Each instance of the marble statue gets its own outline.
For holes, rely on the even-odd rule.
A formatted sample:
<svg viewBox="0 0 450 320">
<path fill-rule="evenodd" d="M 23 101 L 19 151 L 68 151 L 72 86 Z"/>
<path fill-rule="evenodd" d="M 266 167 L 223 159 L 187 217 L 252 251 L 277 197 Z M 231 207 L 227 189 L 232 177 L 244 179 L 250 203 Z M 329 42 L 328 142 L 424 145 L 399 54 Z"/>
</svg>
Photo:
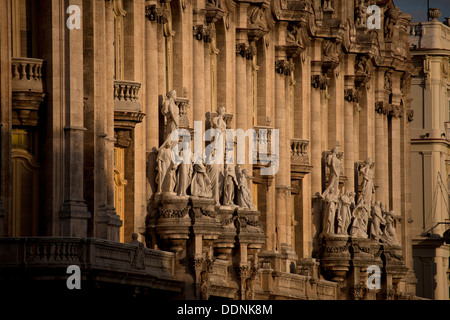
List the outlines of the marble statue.
<svg viewBox="0 0 450 320">
<path fill-rule="evenodd" d="M 376 201 L 372 209 L 372 213 L 370 227 L 370 238 L 377 241 L 381 238 L 382 234 L 381 225 L 385 225 L 385 220 L 382 213 L 381 203 L 380 201 Z"/>
<path fill-rule="evenodd" d="M 350 225 L 352 217 L 351 207 L 355 205 L 354 200 L 355 202 L 355 192 L 348 191 L 340 196 L 340 200 L 338 214 L 338 223 L 337 232 L 338 234 L 347 235 L 348 233 L 348 228 Z"/>
<path fill-rule="evenodd" d="M 394 215 L 393 211 L 389 211 L 391 212 L 386 212 L 385 219 L 385 227 L 382 235 L 380 239 L 381 242 L 388 245 L 393 246 L 397 246 L 400 244 L 399 243 L 396 236 L 396 230 L 394 226 Z"/>
<path fill-rule="evenodd" d="M 362 198 L 363 199 L 365 200 L 365 203 L 369 211 L 372 203 L 372 196 L 375 192 L 374 183 L 373 178 L 374 180 L 374 174 L 373 170 L 374 164 L 370 158 L 367 158 L 364 163 L 364 164 L 359 171 L 359 173 L 362 177 L 363 180 L 362 185 L 362 190 L 359 196 L 358 202 L 360 202 Z"/>
<path fill-rule="evenodd" d="M 179 196 L 187 196 L 187 191 L 192 181 L 193 169 L 192 163 L 185 163 L 183 160 L 178 166 L 177 176 L 176 187 L 176 194 Z M 183 157 L 183 150 L 180 151 L 180 156 Z"/>
<path fill-rule="evenodd" d="M 339 179 L 341 174 L 342 168 L 342 163 L 340 158 L 341 158 L 339 151 L 339 146 L 337 146 L 332 149 L 332 153 L 331 154 L 327 156 L 327 166 L 330 168 L 329 179 L 328 178 L 329 183 L 328 187 L 324 192 L 322 196 L 323 197 L 325 197 L 332 189 L 335 195 L 339 194 Z"/>
<path fill-rule="evenodd" d="M 239 184 L 236 177 L 234 165 L 228 163 L 225 167 L 224 193 L 223 205 L 226 206 L 235 206 L 234 201 L 235 193 L 235 189 Z"/>
<path fill-rule="evenodd" d="M 326 234 L 331 235 L 335 234 L 335 225 L 336 213 L 339 200 L 339 197 L 337 193 L 335 193 L 334 189 L 330 187 L 330 191 L 325 195 L 324 200 L 326 203 L 326 209 L 324 213 L 323 220 L 323 233 Z"/>
<path fill-rule="evenodd" d="M 207 166 L 207 170 L 210 181 L 211 182 L 212 196 L 215 200 L 216 205 L 219 205 L 223 195 L 224 175 L 224 168 L 223 164 L 218 164 L 214 163 L 212 164 L 208 164 Z"/>
<path fill-rule="evenodd" d="M 165 132 L 164 139 L 169 139 L 172 132 L 179 128 L 179 111 L 178 107 L 175 102 L 177 96 L 175 90 L 173 90 L 167 93 L 165 101 L 163 103 L 162 109 L 161 111 L 165 118 Z"/>
<path fill-rule="evenodd" d="M 219 130 L 223 135 L 225 134 L 227 127 L 227 125 L 224 119 L 225 113 L 226 115 L 226 110 L 224 106 L 222 106 L 218 108 L 217 113 L 218 115 L 212 119 L 212 128 Z"/>
<path fill-rule="evenodd" d="M 237 203 L 239 207 L 246 208 L 253 210 L 255 209 L 252 199 L 251 193 L 248 187 L 247 180 L 247 176 L 248 172 L 246 168 L 242 170 L 240 166 L 238 164 L 236 167 L 236 176 L 238 184 L 237 199 Z"/>
<path fill-rule="evenodd" d="M 193 178 L 191 184 L 191 195 L 194 196 L 201 197 L 212 198 L 211 182 L 208 175 L 205 166 L 202 162 L 198 164 L 194 164 L 193 167 L 194 173 Z"/>
<path fill-rule="evenodd" d="M 368 226 L 369 210 L 368 212 L 367 206 L 364 199 L 362 199 L 358 204 L 353 211 L 353 222 L 350 231 L 350 236 L 365 238 L 369 237 L 368 236 L 367 232 Z"/>
<path fill-rule="evenodd" d="M 177 179 L 176 174 L 177 165 L 173 163 L 171 156 L 172 150 L 177 142 L 175 141 L 166 140 L 163 144 L 159 149 L 156 161 L 157 161 L 157 166 L 156 168 L 158 172 L 156 178 L 156 182 L 158 186 L 158 193 L 174 193 L 175 184 Z"/>
</svg>

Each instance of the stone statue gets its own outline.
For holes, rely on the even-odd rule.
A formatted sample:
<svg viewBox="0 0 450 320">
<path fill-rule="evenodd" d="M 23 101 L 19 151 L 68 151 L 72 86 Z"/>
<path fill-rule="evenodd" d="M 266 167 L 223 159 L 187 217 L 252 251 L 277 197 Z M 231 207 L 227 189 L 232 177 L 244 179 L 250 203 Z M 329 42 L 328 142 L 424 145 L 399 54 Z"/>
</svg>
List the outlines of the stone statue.
<svg viewBox="0 0 450 320">
<path fill-rule="evenodd" d="M 389 211 L 391 212 L 386 212 L 385 219 L 385 227 L 383 233 L 383 234 L 380 239 L 382 243 L 392 246 L 397 246 L 400 244 L 399 243 L 396 236 L 396 230 L 394 226 L 394 215 L 393 211 Z"/>
<path fill-rule="evenodd" d="M 380 237 L 382 236 L 381 225 L 381 224 L 385 225 L 385 220 L 383 216 L 381 206 L 381 202 L 377 201 L 373 207 L 372 209 L 372 213 L 370 227 L 370 238 L 374 240 L 379 241 Z"/>
<path fill-rule="evenodd" d="M 362 198 L 363 200 L 364 198 L 368 210 L 370 209 L 372 201 L 372 194 L 374 194 L 375 193 L 374 182 L 373 183 L 374 175 L 373 170 L 374 164 L 370 158 L 367 158 L 363 166 L 359 171 L 359 173 L 362 177 L 363 179 L 362 186 L 362 190 L 359 196 L 358 202 L 360 202 Z"/>
<path fill-rule="evenodd" d="M 203 163 L 198 164 L 194 164 L 193 167 L 194 171 L 194 175 L 191 184 L 191 195 L 194 196 L 201 197 L 212 198 L 211 182 L 206 171 L 206 169 Z"/>
<path fill-rule="evenodd" d="M 338 214 L 338 223 L 337 232 L 338 234 L 347 235 L 348 233 L 348 228 L 351 222 L 352 217 L 351 206 L 355 205 L 354 200 L 355 202 L 355 192 L 348 191 L 340 196 L 340 200 Z"/>
<path fill-rule="evenodd" d="M 365 5 L 365 1 L 363 0 L 359 0 L 358 5 L 356 9 L 357 13 L 356 26 L 359 27 L 364 27 L 366 26 L 367 8 Z"/>
<path fill-rule="evenodd" d="M 178 107 L 175 102 L 176 97 L 176 92 L 177 91 L 173 90 L 167 93 L 165 101 L 163 103 L 162 109 L 161 111 L 165 118 L 165 140 L 169 139 L 172 132 L 179 128 L 179 111 Z"/>
<path fill-rule="evenodd" d="M 326 234 L 331 235 L 335 234 L 335 225 L 336 213 L 338 205 L 339 197 L 337 193 L 335 193 L 334 189 L 330 187 L 330 191 L 325 195 L 324 201 L 327 203 L 323 218 L 323 233 Z"/>
<path fill-rule="evenodd" d="M 255 209 L 252 199 L 251 193 L 249 189 L 248 190 L 247 177 L 247 173 L 248 173 L 247 169 L 241 170 L 241 168 L 238 164 L 236 167 L 236 176 L 238 183 L 237 202 L 238 206 L 242 207 L 243 208 L 247 208 L 253 210 Z"/>
<path fill-rule="evenodd" d="M 187 190 L 191 184 L 193 172 L 193 168 L 192 163 L 185 163 L 183 160 L 178 166 L 177 176 L 176 189 L 176 194 L 179 196 L 187 196 Z M 183 150 L 182 149 L 179 156 L 183 157 Z"/>
<path fill-rule="evenodd" d="M 219 205 L 223 195 L 224 175 L 224 169 L 223 164 L 218 164 L 214 163 L 212 164 L 208 164 L 207 166 L 207 170 L 209 178 L 211 182 L 212 196 L 215 199 L 216 205 Z"/>
<path fill-rule="evenodd" d="M 367 208 L 367 206 L 364 199 L 362 199 L 355 208 L 353 212 L 353 216 L 354 218 L 350 231 L 350 235 L 354 237 L 368 238 L 367 232 L 368 226 L 368 224 L 369 212 Z"/>
<path fill-rule="evenodd" d="M 329 180 L 328 178 L 329 183 L 328 187 L 324 192 L 322 196 L 324 198 L 332 189 L 335 194 L 339 194 L 339 178 L 341 173 L 342 167 L 341 157 L 339 151 L 339 146 L 337 146 L 332 150 L 332 154 L 328 155 L 326 161 L 327 159 L 327 165 L 330 169 Z"/>
<path fill-rule="evenodd" d="M 224 194 L 223 205 L 228 206 L 235 206 L 234 202 L 235 190 L 235 189 L 238 184 L 237 178 L 236 178 L 234 166 L 231 164 L 227 164 L 225 167 L 225 173 L 224 190 Z"/>
<path fill-rule="evenodd" d="M 176 173 L 177 165 L 173 163 L 171 156 L 172 149 L 176 144 L 178 142 L 174 141 L 166 140 L 163 144 L 159 149 L 156 161 L 157 161 L 157 166 L 156 168 L 158 172 L 156 178 L 156 182 L 158 186 L 158 193 L 174 193 L 174 190 L 176 182 Z"/>
</svg>

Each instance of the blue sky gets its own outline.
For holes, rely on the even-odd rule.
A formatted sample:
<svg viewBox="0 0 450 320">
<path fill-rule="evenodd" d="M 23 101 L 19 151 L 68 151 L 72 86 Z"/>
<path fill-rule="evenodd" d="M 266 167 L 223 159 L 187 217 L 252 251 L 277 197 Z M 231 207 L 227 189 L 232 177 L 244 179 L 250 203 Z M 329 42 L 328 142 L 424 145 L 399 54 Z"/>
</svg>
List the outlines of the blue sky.
<svg viewBox="0 0 450 320">
<path fill-rule="evenodd" d="M 412 22 L 427 21 L 427 0 L 393 0 L 396 7 L 400 8 L 401 11 L 408 13 L 413 17 Z M 429 0 L 430 4 L 430 8 L 439 8 L 442 14 L 439 20 L 444 22 L 444 17 L 450 17 L 450 0 Z"/>
</svg>

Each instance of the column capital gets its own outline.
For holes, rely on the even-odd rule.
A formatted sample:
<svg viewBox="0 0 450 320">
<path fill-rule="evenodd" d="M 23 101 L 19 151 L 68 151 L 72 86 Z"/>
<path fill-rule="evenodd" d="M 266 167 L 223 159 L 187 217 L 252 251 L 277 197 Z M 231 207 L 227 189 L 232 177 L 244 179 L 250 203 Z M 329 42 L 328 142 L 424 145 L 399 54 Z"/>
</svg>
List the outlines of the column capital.
<svg viewBox="0 0 450 320">
<path fill-rule="evenodd" d="M 275 70 L 278 74 L 287 76 L 291 75 L 291 73 L 294 69 L 294 63 L 291 62 L 285 59 L 280 59 L 275 61 Z"/>
<path fill-rule="evenodd" d="M 328 77 L 326 75 L 320 74 L 318 75 L 311 75 L 311 84 L 313 88 L 318 89 L 324 90 L 328 87 L 329 83 Z"/>
</svg>

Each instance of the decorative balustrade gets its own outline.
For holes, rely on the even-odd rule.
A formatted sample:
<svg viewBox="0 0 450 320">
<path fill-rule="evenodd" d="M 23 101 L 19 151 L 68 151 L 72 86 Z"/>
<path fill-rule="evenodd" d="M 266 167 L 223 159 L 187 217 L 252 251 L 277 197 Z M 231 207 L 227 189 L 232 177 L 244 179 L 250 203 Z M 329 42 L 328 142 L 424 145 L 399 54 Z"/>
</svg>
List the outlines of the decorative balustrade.
<svg viewBox="0 0 450 320">
<path fill-rule="evenodd" d="M 141 84 L 137 82 L 132 81 L 118 80 L 114 80 L 114 91 L 115 111 L 140 111 L 140 105 L 138 95 Z"/>
<path fill-rule="evenodd" d="M 257 137 L 257 141 L 258 149 L 260 144 L 266 146 L 267 157 L 271 155 L 272 137 L 272 131 L 274 128 L 266 126 L 255 126 L 254 128 L 256 132 Z M 261 153 L 261 150 L 259 150 L 259 153 Z"/>
<path fill-rule="evenodd" d="M 43 68 L 43 59 L 27 58 L 12 58 L 12 83 L 13 91 L 25 91 L 42 92 L 43 90 L 42 74 Z"/>
<path fill-rule="evenodd" d="M 303 164 L 308 165 L 309 163 L 309 158 L 308 151 L 309 141 L 307 140 L 299 139 L 293 138 L 295 139 L 291 139 L 291 162 L 295 164 Z"/>
<path fill-rule="evenodd" d="M 72 264 L 88 268 L 94 268 L 98 270 L 112 270 L 126 274 L 131 272 L 151 276 L 171 279 L 174 275 L 173 265 L 174 261 L 173 253 L 148 249 L 141 244 L 128 244 L 99 239 L 62 238 L 58 237 L 28 237 L 26 238 L 0 238 L 0 268 L 5 267 L 23 266 L 28 267 L 58 267 L 65 268 Z"/>
</svg>

